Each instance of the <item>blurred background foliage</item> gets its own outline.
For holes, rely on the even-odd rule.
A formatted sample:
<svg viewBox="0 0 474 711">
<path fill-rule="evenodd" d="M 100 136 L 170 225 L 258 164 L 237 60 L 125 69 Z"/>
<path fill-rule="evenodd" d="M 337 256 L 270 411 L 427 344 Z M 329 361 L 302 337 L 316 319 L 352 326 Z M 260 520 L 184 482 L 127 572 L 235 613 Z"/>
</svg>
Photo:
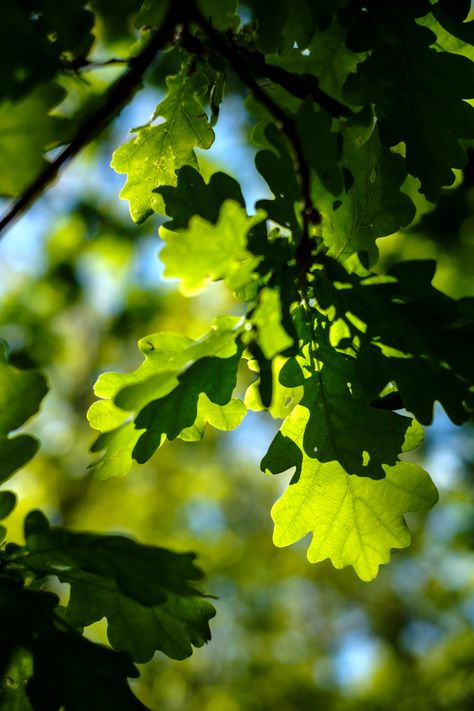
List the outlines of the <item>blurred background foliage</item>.
<svg viewBox="0 0 474 711">
<path fill-rule="evenodd" d="M 224 434 L 209 430 L 200 444 L 167 443 L 147 465 L 135 466 L 126 478 L 97 483 L 87 470 L 93 436 L 84 415 L 93 400 L 92 385 L 101 371 L 133 369 L 141 360 L 136 340 L 159 330 L 179 330 L 194 338 L 206 330 L 212 316 L 239 308 L 218 283 L 198 298 L 187 300 L 161 278 L 157 215 L 141 227 L 131 223 L 126 205 L 117 199 L 122 180 L 108 166 L 112 152 L 125 138 L 129 128 L 146 121 L 163 92 L 163 77 L 178 65 L 177 49 L 164 54 L 147 76 L 146 87 L 111 126 L 64 173 L 58 184 L 17 223 L 0 245 L 0 336 L 10 343 L 12 364 L 42 368 L 52 386 L 38 417 L 27 428 L 42 439 L 42 451 L 7 484 L 19 494 L 20 504 L 8 520 L 9 538 L 21 542 L 23 517 L 30 508 L 41 507 L 55 523 L 81 529 L 132 534 L 142 541 L 183 551 L 194 549 L 207 573 L 206 589 L 217 597 L 212 643 L 181 663 L 159 654 L 143 668 L 135 689 L 147 706 L 168 711 L 277 711 L 383 709 L 461 711 L 474 708 L 474 534 L 472 490 L 474 451 L 470 427 L 456 429 L 439 413 L 417 458 L 430 471 L 440 490 L 440 502 L 428 516 L 409 519 L 414 541 L 409 551 L 397 552 L 372 584 L 362 583 L 351 570 L 335 571 L 328 562 L 313 567 L 307 562 L 303 542 L 286 550 L 273 547 L 269 509 L 287 482 L 261 474 L 258 463 L 278 423 L 252 412 L 236 432 Z M 382 269 L 402 258 L 436 258 L 440 264 L 434 284 L 456 298 L 473 294 L 474 248 L 474 158 L 473 154 L 455 189 L 446 190 L 436 210 L 418 196 L 419 216 L 410 230 L 379 241 Z M 230 77 L 213 149 L 199 158 L 205 175 L 222 168 L 240 180 L 249 206 L 269 192 L 254 169 L 250 122 L 237 86 Z M 94 7 L 101 13 L 94 29 L 96 62 L 129 55 L 137 38 L 131 18 L 140 3 L 135 0 L 95 0 Z M 62 79 L 69 96 L 57 112 L 73 118 L 84 113 L 122 69 L 116 64 L 72 70 Z M 96 639 L 106 641 L 101 622 L 92 629 Z M 249 376 L 242 373 L 242 392 Z"/>
</svg>

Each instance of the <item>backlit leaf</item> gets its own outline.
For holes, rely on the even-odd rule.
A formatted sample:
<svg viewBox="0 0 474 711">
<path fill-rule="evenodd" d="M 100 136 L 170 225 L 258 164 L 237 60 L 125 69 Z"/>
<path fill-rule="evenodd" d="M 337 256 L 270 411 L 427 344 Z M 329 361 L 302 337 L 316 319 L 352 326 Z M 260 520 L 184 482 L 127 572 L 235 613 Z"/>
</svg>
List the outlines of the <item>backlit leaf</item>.
<svg viewBox="0 0 474 711">
<path fill-rule="evenodd" d="M 178 75 L 167 79 L 168 94 L 157 107 L 153 119 L 161 118 L 165 121 L 156 125 L 151 124 L 135 129 L 135 137 L 114 152 L 111 165 L 119 173 L 128 173 L 127 181 L 121 193 L 121 197 L 129 200 L 131 216 L 137 222 L 141 222 L 154 212 L 164 212 L 163 198 L 154 190 L 163 185 L 176 185 L 176 170 L 186 164 L 193 166 L 197 166 L 194 147 L 209 148 L 214 140 L 214 134 L 199 100 L 207 89 L 208 81 L 203 72 L 193 70 L 185 64 Z"/>
<path fill-rule="evenodd" d="M 160 228 L 160 235 L 166 245 L 159 255 L 165 266 L 164 275 L 168 277 L 178 277 L 181 281 L 181 290 L 189 296 L 203 290 L 212 281 L 223 279 L 232 290 L 246 285 L 252 278 L 253 271 L 259 261 L 247 249 L 247 234 L 250 229 L 264 219 L 264 213 L 260 212 L 249 218 L 242 207 L 237 203 L 227 200 L 222 205 L 218 221 L 215 226 L 197 215 L 192 218 L 187 229 L 182 229 L 172 232 L 164 227 Z"/>
<path fill-rule="evenodd" d="M 103 398 L 92 405 L 88 413 L 89 424 L 102 433 L 91 448 L 92 452 L 103 452 L 102 457 L 92 465 L 98 478 L 126 475 L 134 459 L 140 462 L 147 461 L 166 439 L 181 437 L 188 440 L 201 439 L 206 422 L 220 429 L 232 429 L 238 425 L 245 413 L 245 407 L 232 399 L 242 347 L 236 341 L 243 328 L 242 320 L 234 317 L 222 317 L 214 320 L 212 330 L 196 341 L 171 331 L 153 334 L 140 340 L 139 347 L 145 355 L 145 361 L 131 374 L 113 373 L 103 374 L 96 383 L 95 393 Z"/>
<path fill-rule="evenodd" d="M 379 565 L 389 562 L 391 548 L 404 548 L 410 544 L 410 535 L 402 514 L 410 511 L 425 511 L 433 506 L 438 499 L 436 490 L 427 473 L 415 465 L 407 462 L 400 462 L 392 466 L 384 465 L 385 479 L 376 480 L 348 475 L 337 461 L 322 463 L 303 454 L 301 473 L 297 481 L 292 482 L 272 510 L 272 517 L 275 523 L 274 542 L 278 547 L 292 544 L 311 532 L 313 536 L 308 551 L 308 560 L 314 564 L 329 557 L 336 569 L 351 565 L 360 578 L 367 581 L 375 578 Z"/>
</svg>

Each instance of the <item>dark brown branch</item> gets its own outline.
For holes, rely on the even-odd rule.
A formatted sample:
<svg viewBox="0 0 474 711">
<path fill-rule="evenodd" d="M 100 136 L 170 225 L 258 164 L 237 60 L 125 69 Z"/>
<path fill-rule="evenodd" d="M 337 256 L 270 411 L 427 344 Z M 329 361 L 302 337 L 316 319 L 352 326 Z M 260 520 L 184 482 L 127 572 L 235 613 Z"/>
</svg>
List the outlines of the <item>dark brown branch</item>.
<svg viewBox="0 0 474 711">
<path fill-rule="evenodd" d="M 254 69 L 260 76 L 265 77 L 278 84 L 287 91 L 298 98 L 304 99 L 309 96 L 324 109 L 328 111 L 333 117 L 348 117 L 352 115 L 351 109 L 329 95 L 317 86 L 317 80 L 311 81 L 312 77 L 307 78 L 303 75 L 296 74 L 276 65 L 270 64 L 265 61 L 265 57 L 260 52 L 238 45 L 240 54 Z"/>
<path fill-rule="evenodd" d="M 158 52 L 166 43 L 179 20 L 176 4 L 172 3 L 171 9 L 160 28 L 156 31 L 147 45 L 136 57 L 130 60 L 130 66 L 111 87 L 97 108 L 81 126 L 73 139 L 26 190 L 12 205 L 0 221 L 0 237 L 13 221 L 34 203 L 51 183 L 56 179 L 61 168 L 107 127 L 111 121 L 131 99 L 142 82 L 144 74 L 154 59 Z"/>
<path fill-rule="evenodd" d="M 239 46 L 215 30 L 195 8 L 191 12 L 192 18 L 206 34 L 212 46 L 229 64 L 239 79 L 253 94 L 257 100 L 266 108 L 276 121 L 278 127 L 285 135 L 292 150 L 297 179 L 300 187 L 302 199 L 302 234 L 297 246 L 295 255 L 300 268 L 303 281 L 311 264 L 311 250 L 310 225 L 321 223 L 321 216 L 312 203 L 311 192 L 311 170 L 305 156 L 301 142 L 293 120 L 263 89 L 254 78 L 246 60 L 242 58 Z"/>
</svg>

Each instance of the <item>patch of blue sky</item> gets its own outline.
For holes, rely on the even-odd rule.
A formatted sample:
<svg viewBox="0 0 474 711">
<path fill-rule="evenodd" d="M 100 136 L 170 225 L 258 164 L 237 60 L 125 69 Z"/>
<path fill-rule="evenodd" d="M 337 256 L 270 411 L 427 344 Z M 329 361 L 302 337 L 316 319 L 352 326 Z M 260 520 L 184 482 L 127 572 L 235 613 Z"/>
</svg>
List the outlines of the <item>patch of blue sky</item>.
<svg viewBox="0 0 474 711">
<path fill-rule="evenodd" d="M 207 498 L 202 497 L 197 499 L 196 497 L 184 504 L 183 511 L 186 527 L 195 535 L 201 538 L 214 537 L 223 533 L 226 528 L 226 522 L 224 513 L 218 503 Z"/>
<path fill-rule="evenodd" d="M 411 653 L 421 656 L 431 650 L 431 648 L 441 641 L 444 636 L 443 629 L 429 621 L 416 619 L 409 622 L 404 628 L 401 637 L 402 645 Z"/>
<path fill-rule="evenodd" d="M 364 630 L 353 630 L 344 635 L 339 642 L 338 647 L 333 659 L 333 664 L 335 680 L 342 690 L 351 693 L 357 688 L 362 687 L 369 682 L 379 665 L 382 657 L 383 646 L 379 641 Z"/>
</svg>

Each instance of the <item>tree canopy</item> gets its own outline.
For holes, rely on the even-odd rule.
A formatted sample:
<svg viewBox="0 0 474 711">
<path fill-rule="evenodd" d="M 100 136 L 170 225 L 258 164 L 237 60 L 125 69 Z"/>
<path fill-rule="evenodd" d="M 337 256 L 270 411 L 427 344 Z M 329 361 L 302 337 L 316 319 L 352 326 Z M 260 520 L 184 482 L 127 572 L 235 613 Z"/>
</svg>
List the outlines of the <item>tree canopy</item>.
<svg viewBox="0 0 474 711">
<path fill-rule="evenodd" d="M 156 701 L 137 687 L 138 667 L 158 653 L 182 661 L 209 641 L 217 604 L 212 595 L 232 596 L 225 584 L 214 590 L 195 561 L 193 538 L 178 514 L 182 487 L 208 507 L 215 496 L 227 501 L 227 487 L 211 469 L 222 457 L 216 431 L 234 432 L 241 449 L 250 451 L 257 436 L 262 472 L 276 477 L 268 493 L 244 476 L 228 500 L 238 527 L 258 530 L 272 496 L 273 543 L 279 548 L 296 544 L 307 560 L 295 568 L 294 578 L 311 580 L 313 562 L 338 593 L 354 583 L 352 570 L 364 582 L 372 581 L 395 550 L 408 547 L 412 538 L 404 515 L 428 512 L 438 501 L 438 490 L 422 464 L 424 426 L 431 426 L 436 406 L 455 427 L 470 421 L 474 406 L 474 298 L 472 292 L 474 28 L 469 2 L 327 0 L 319 2 L 203 0 L 176 2 L 169 0 L 25 0 L 3 3 L 0 33 L 0 192 L 6 199 L 0 237 L 19 219 L 34 233 L 40 223 L 42 267 L 31 263 L 17 282 L 6 267 L 0 286 L 0 484 L 14 478 L 0 493 L 0 530 L 1 705 L 9 710 L 141 709 Z M 256 167 L 261 192 L 257 196 L 212 152 L 227 111 L 241 117 L 242 162 Z M 307 672 L 276 700 L 265 690 L 264 705 L 290 710 L 325 702 L 328 709 L 356 709 L 336 694 L 309 688 Z M 154 521 L 138 540 L 120 511 L 105 513 L 107 499 Z M 148 262 L 160 243 L 161 276 L 176 283 L 179 293 L 160 290 Z M 470 708 L 474 690 L 449 697 L 449 684 L 440 708 Z M 164 481 L 171 468 L 194 471 L 199 484 Z M 235 711 L 242 708 L 223 693 L 201 708 Z M 146 94 L 152 117 L 136 126 L 132 108 Z M 384 635 L 400 653 L 402 622 L 395 632 L 384 619 Z M 48 490 L 51 500 L 35 494 L 29 502 L 28 476 Z M 436 661 L 416 681 L 429 688 L 437 673 Z M 461 625 L 458 652 L 469 662 L 467 635 Z M 67 184 L 68 163 L 77 156 L 76 184 Z M 223 545 L 230 559 L 238 554 L 238 535 Z M 401 592 L 394 584 L 392 604 L 402 616 Z M 458 546 L 467 548 L 468 528 L 459 527 Z M 220 525 L 205 508 L 203 529 Z M 413 515 L 413 527 L 422 542 L 422 518 Z M 248 623 L 264 633 L 272 618 Z M 224 466 L 233 470 L 236 451 L 228 450 Z M 118 178 L 98 174 L 109 162 Z M 265 549 L 274 566 L 283 553 Z M 463 501 L 469 496 L 462 481 L 457 492 Z M 261 611 L 275 602 L 268 590 Z M 365 708 L 378 708 L 376 699 L 365 698 Z M 409 696 L 405 708 L 423 708 Z M 208 480 L 198 474 L 205 458 Z"/>
</svg>

